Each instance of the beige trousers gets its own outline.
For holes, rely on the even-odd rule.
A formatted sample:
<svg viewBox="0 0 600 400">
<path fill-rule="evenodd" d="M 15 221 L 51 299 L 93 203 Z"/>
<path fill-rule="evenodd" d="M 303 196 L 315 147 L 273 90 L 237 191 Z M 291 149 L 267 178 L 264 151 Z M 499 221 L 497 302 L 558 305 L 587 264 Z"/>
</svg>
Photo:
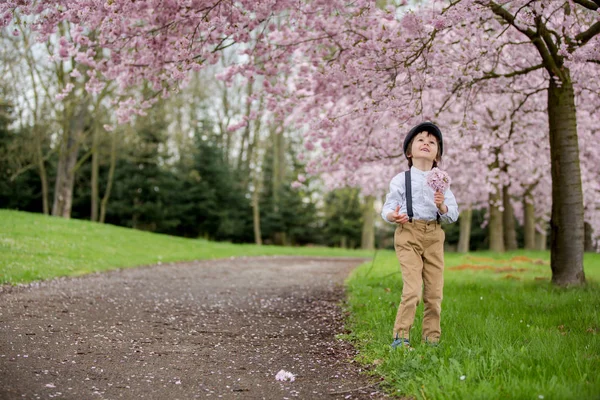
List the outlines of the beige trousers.
<svg viewBox="0 0 600 400">
<path fill-rule="evenodd" d="M 415 317 L 416 308 L 422 296 L 424 305 L 423 327 L 422 332 L 423 340 L 430 342 L 438 342 L 441 334 L 440 321 L 441 305 L 443 293 L 444 247 L 445 234 L 440 225 L 435 221 L 428 221 L 415 220 L 404 224 L 400 224 L 395 231 L 395 251 L 400 264 L 403 282 L 402 295 L 394 326 L 393 336 L 409 339 L 409 333 Z"/>
</svg>

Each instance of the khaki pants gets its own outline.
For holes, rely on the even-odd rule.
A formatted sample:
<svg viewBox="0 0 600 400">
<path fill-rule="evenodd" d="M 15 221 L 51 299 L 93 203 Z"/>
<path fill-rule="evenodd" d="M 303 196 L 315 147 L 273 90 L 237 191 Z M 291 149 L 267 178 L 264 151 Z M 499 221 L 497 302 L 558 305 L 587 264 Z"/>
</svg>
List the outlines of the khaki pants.
<svg viewBox="0 0 600 400">
<path fill-rule="evenodd" d="M 410 329 L 413 323 L 417 306 L 422 296 L 424 303 L 424 311 L 422 335 L 424 340 L 431 342 L 438 342 L 441 334 L 440 318 L 443 290 L 444 246 L 445 234 L 440 225 L 434 221 L 413 220 L 404 224 L 400 224 L 395 231 L 395 251 L 400 264 L 403 282 L 403 287 L 401 301 L 395 321 L 393 336 L 408 339 Z"/>
</svg>

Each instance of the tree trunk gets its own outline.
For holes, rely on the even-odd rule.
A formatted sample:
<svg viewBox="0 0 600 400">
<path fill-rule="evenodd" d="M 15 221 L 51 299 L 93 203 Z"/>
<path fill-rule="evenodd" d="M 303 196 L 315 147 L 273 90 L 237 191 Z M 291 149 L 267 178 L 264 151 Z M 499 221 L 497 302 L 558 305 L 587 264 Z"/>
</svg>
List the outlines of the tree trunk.
<svg viewBox="0 0 600 400">
<path fill-rule="evenodd" d="M 584 245 L 584 251 L 587 252 L 595 252 L 596 250 L 593 243 L 593 230 L 591 225 L 587 222 L 585 222 L 584 225 L 584 232 L 585 236 Z"/>
<path fill-rule="evenodd" d="M 283 185 L 285 168 L 285 145 L 282 124 L 272 125 L 271 132 L 271 139 L 273 147 L 273 180 L 272 185 L 274 208 L 274 210 L 277 214 L 281 208 L 281 204 L 280 189 Z M 273 239 L 275 244 L 285 245 L 287 240 L 286 232 L 281 231 L 279 232 L 275 232 Z"/>
<path fill-rule="evenodd" d="M 459 253 L 465 253 L 469 252 L 470 248 L 470 239 L 472 219 L 472 209 L 470 205 L 467 209 L 463 210 L 460 214 L 459 220 L 460 228 L 459 226 L 460 233 L 459 238 L 458 249 L 457 249 Z"/>
<path fill-rule="evenodd" d="M 52 211 L 52 216 L 59 216 L 65 218 L 70 218 L 71 213 L 75 175 L 75 166 L 77 162 L 81 138 L 83 134 L 84 125 L 87 107 L 83 103 L 77 112 L 65 126 L 64 131 L 64 135 L 61 144 L 58 163 L 53 206 Z"/>
<path fill-rule="evenodd" d="M 524 218 L 524 248 L 527 250 L 532 250 L 536 249 L 536 239 L 535 216 L 535 211 L 534 206 L 531 199 L 524 198 L 523 202 Z"/>
<path fill-rule="evenodd" d="M 253 81 L 249 80 L 246 87 L 246 103 L 245 116 L 248 120 L 246 125 L 242 134 L 241 143 L 237 161 L 236 168 L 239 172 L 245 175 L 250 172 L 243 170 L 244 158 L 248 159 L 249 153 L 246 146 L 250 147 L 251 143 L 250 140 L 251 128 L 251 124 L 249 120 L 251 112 L 251 108 L 252 104 L 248 99 L 252 96 L 253 88 Z"/>
<path fill-rule="evenodd" d="M 280 165 L 279 150 L 282 145 L 281 141 L 281 136 L 278 132 L 278 125 L 271 125 L 269 131 L 270 129 L 270 136 L 272 148 L 272 174 L 273 178 L 271 184 L 272 182 L 272 188 L 274 207 L 275 211 L 277 212 L 279 208 L 279 188 L 283 179 L 280 175 Z"/>
<path fill-rule="evenodd" d="M 547 236 L 546 232 L 542 233 L 536 231 L 535 240 L 535 244 L 536 250 L 546 251 L 547 247 Z"/>
<path fill-rule="evenodd" d="M 113 131 L 112 135 L 111 156 L 108 176 L 106 189 L 100 205 L 100 211 L 99 222 L 104 224 L 105 220 L 106 212 L 108 201 L 110 197 L 112 186 L 114 179 L 114 174 L 116 166 L 117 142 L 117 133 Z"/>
<path fill-rule="evenodd" d="M 262 237 L 260 221 L 259 191 L 255 187 L 252 197 L 253 222 L 253 228 L 254 232 L 255 244 L 262 245 Z"/>
<path fill-rule="evenodd" d="M 254 150 L 259 142 L 263 107 L 263 96 L 261 96 L 259 103 L 258 111 L 256 120 L 254 122 L 253 136 L 252 140 L 248 144 L 247 151 L 247 155 L 244 164 L 244 170 L 246 173 L 243 178 L 242 185 L 244 188 L 248 187 L 248 181 L 250 180 L 251 170 L 251 166 L 254 155 Z"/>
<path fill-rule="evenodd" d="M 262 238 L 260 215 L 260 194 L 262 189 L 262 185 L 263 179 L 262 175 L 256 167 L 253 174 L 253 188 L 252 199 L 253 225 L 255 244 L 259 245 L 263 245 Z M 260 145 L 260 142 L 256 142 L 256 143 Z"/>
<path fill-rule="evenodd" d="M 374 220 L 374 202 L 375 198 L 372 196 L 365 196 L 365 202 L 363 212 L 363 222 L 361 244 L 361 248 L 367 250 L 374 250 L 375 237 Z"/>
<path fill-rule="evenodd" d="M 496 185 L 496 192 L 489 195 L 489 222 L 488 227 L 489 249 L 496 252 L 504 252 L 504 239 L 503 218 L 503 214 L 499 207 L 502 203 L 502 192 Z"/>
<path fill-rule="evenodd" d="M 98 141 L 99 134 L 99 130 L 98 123 L 94 122 L 92 145 L 91 187 L 91 221 L 98 221 L 99 219 L 98 210 L 99 212 L 99 189 L 98 185 L 99 167 Z"/>
<path fill-rule="evenodd" d="M 576 119 L 576 113 L 573 88 L 568 69 L 566 70 L 559 86 L 551 76 L 548 92 L 548 112 L 549 116 L 552 183 L 552 211 L 550 224 L 551 230 L 551 260 L 552 282 L 560 286 L 577 285 L 586 282 L 583 267 L 584 239 L 584 212 Z"/>
<path fill-rule="evenodd" d="M 514 212 L 510 199 L 509 190 L 508 192 L 509 186 L 503 186 L 503 223 L 504 241 L 505 249 L 509 251 L 518 249 L 516 230 Z"/>
<path fill-rule="evenodd" d="M 37 131 L 35 135 L 37 141 L 36 146 L 38 168 L 42 189 L 43 211 L 44 215 L 49 215 L 49 188 L 48 181 L 47 172 L 43 155 L 42 146 L 42 139 Z M 36 126 L 33 126 L 35 130 L 40 129 Z"/>
<path fill-rule="evenodd" d="M 277 164 L 278 168 L 277 175 L 277 186 L 280 187 L 282 186 L 285 179 L 286 163 L 285 159 L 286 151 L 286 145 L 285 140 L 284 131 L 283 127 L 279 124 L 276 136 L 278 141 L 277 152 L 274 156 L 278 159 Z"/>
</svg>

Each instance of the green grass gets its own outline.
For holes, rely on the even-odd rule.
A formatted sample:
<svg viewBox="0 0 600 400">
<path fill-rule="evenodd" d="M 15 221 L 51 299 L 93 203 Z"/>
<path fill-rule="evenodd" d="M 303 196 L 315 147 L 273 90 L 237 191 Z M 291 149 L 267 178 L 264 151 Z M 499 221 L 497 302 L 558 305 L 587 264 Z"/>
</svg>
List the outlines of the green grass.
<svg viewBox="0 0 600 400">
<path fill-rule="evenodd" d="M 200 259 L 212 259 L 237 256 L 281 255 L 372 257 L 373 251 L 357 251 L 320 247 L 295 247 L 240 245 L 212 242 L 199 239 L 187 239 L 79 220 L 70 220 L 16 211 L 0 210 L 0 284 L 18 284 L 64 276 L 74 276 L 113 269 L 133 267 L 143 265 Z"/>
<path fill-rule="evenodd" d="M 442 341 L 438 348 L 421 344 L 422 304 L 417 311 L 417 317 L 411 336 L 414 350 L 390 349 L 394 319 L 400 299 L 402 284 L 398 263 L 393 252 L 378 252 L 373 269 L 370 262 L 355 270 L 347 282 L 349 292 L 348 307 L 351 312 L 348 337 L 360 350 L 360 361 L 372 367 L 372 373 L 384 377 L 386 389 L 398 395 L 421 399 L 600 399 L 600 321 L 600 254 L 585 254 L 585 271 L 588 284 L 582 288 L 559 289 L 550 284 L 549 252 L 530 252 L 520 251 L 503 254 L 482 252 L 466 255 L 446 254 L 445 288 L 442 309 Z"/>
</svg>

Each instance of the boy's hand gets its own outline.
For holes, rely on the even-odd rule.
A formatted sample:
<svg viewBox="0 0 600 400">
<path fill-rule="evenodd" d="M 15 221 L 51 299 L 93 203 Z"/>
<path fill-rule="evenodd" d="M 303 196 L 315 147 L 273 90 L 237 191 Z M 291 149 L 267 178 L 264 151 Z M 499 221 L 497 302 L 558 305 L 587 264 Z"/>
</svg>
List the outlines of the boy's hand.
<svg viewBox="0 0 600 400">
<path fill-rule="evenodd" d="M 447 207 L 444 203 L 445 197 L 443 193 L 439 191 L 436 191 L 434 195 L 434 201 L 440 213 L 441 214 L 445 214 L 449 211 Z"/>
<path fill-rule="evenodd" d="M 407 214 L 399 214 L 400 208 L 400 206 L 397 206 L 395 211 L 388 213 L 387 216 L 388 221 L 393 222 L 399 224 L 403 224 L 407 222 L 408 222 L 409 218 Z"/>
</svg>

